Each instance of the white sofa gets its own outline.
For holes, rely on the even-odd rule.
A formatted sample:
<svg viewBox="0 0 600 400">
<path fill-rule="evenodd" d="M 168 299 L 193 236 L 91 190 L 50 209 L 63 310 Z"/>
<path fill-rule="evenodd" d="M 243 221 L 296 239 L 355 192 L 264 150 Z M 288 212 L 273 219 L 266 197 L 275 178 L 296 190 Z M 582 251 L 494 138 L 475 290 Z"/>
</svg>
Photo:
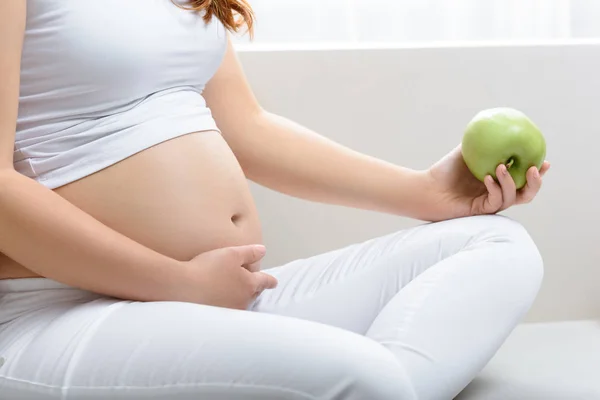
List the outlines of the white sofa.
<svg viewBox="0 0 600 400">
<path fill-rule="evenodd" d="M 346 145 L 390 161 L 418 168 L 426 167 L 459 142 L 466 122 L 480 109 L 501 105 L 516 107 L 527 113 L 541 128 L 547 138 L 548 158 L 553 165 L 540 194 L 533 204 L 512 209 L 506 213 L 522 223 L 533 236 L 545 260 L 545 279 L 537 300 L 527 316 L 490 363 L 460 396 L 459 400 L 526 399 L 555 400 L 600 399 L 600 254 L 597 230 L 600 214 L 597 200 L 600 196 L 600 169 L 597 165 L 600 134 L 597 119 L 600 100 L 600 44 L 588 43 L 562 44 L 494 45 L 397 48 L 388 47 L 296 49 L 269 47 L 240 48 L 240 56 L 255 91 L 266 108 L 296 120 Z M 265 264 L 273 266 L 291 259 L 321 252 L 419 223 L 402 218 L 362 211 L 309 203 L 277 194 L 263 188 L 252 186 L 264 224 L 265 240 L 269 249 Z"/>
<path fill-rule="evenodd" d="M 600 400 L 600 320 L 582 320 L 545 323 L 533 323 L 523 324 L 517 328 L 492 360 L 475 380 L 458 396 L 455 400 Z"/>
</svg>

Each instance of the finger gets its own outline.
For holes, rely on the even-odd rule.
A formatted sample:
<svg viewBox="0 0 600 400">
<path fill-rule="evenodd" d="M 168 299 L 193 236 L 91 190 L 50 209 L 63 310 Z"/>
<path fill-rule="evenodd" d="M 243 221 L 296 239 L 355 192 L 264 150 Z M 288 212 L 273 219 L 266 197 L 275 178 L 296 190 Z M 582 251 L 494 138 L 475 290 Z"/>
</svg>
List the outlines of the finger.
<svg viewBox="0 0 600 400">
<path fill-rule="evenodd" d="M 260 293 L 267 289 L 273 289 L 277 286 L 278 282 L 276 278 L 271 275 L 261 272 L 254 273 L 256 281 L 256 290 L 255 288 L 256 293 Z"/>
<path fill-rule="evenodd" d="M 488 193 L 486 197 L 482 206 L 484 213 L 494 213 L 499 210 L 503 203 L 503 196 L 501 188 L 490 175 L 487 175 L 484 180 L 484 183 L 487 189 Z"/>
<path fill-rule="evenodd" d="M 259 272 L 261 269 L 261 263 L 259 262 L 254 262 L 256 263 L 242 265 L 242 267 L 247 269 L 249 271 L 254 273 L 255 272 Z"/>
<path fill-rule="evenodd" d="M 543 177 L 548 170 L 549 170 L 551 165 L 548 161 L 544 161 L 539 171 L 540 176 Z"/>
<path fill-rule="evenodd" d="M 539 191 L 542 185 L 541 170 L 539 171 L 535 166 L 528 169 L 526 176 L 528 181 L 519 194 L 518 202 L 521 204 L 531 202 L 535 197 Z"/>
<path fill-rule="evenodd" d="M 515 182 L 512 177 L 509 173 L 507 168 L 504 164 L 500 164 L 496 169 L 496 173 L 501 187 L 503 199 L 501 209 L 506 209 L 510 207 L 515 203 L 517 195 Z"/>
<path fill-rule="evenodd" d="M 266 252 L 266 248 L 261 245 L 248 245 L 244 246 L 231 247 L 227 249 L 234 258 L 235 256 L 235 261 L 238 265 L 243 266 L 250 265 L 254 264 L 258 262 L 265 256 Z"/>
</svg>

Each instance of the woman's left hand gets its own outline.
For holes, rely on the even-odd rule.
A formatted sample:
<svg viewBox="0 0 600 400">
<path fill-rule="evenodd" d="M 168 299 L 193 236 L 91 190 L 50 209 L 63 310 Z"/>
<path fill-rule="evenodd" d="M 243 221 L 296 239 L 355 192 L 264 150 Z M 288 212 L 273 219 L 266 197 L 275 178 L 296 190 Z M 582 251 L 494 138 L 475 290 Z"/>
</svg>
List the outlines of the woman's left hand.
<svg viewBox="0 0 600 400">
<path fill-rule="evenodd" d="M 475 178 L 467 167 L 463 159 L 460 144 L 439 161 L 429 168 L 426 174 L 429 181 L 427 208 L 427 219 L 435 221 L 468 216 L 486 214 L 494 214 L 515 205 L 532 202 L 542 186 L 542 178 L 551 166 L 546 160 L 539 170 L 535 167 L 531 167 L 527 172 L 527 184 L 517 191 L 514 181 L 503 164 L 498 165 L 496 172 L 498 183 L 488 174 L 483 183 Z"/>
</svg>

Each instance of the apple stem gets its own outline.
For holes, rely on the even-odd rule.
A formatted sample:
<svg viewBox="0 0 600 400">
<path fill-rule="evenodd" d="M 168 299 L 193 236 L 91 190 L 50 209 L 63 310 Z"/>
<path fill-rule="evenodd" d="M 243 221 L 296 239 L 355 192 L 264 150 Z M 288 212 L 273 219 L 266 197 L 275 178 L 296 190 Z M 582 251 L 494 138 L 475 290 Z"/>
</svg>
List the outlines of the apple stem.
<svg viewBox="0 0 600 400">
<path fill-rule="evenodd" d="M 508 169 L 512 168 L 511 167 L 514 163 L 514 159 L 512 158 L 511 158 L 506 165 L 506 168 Z"/>
</svg>

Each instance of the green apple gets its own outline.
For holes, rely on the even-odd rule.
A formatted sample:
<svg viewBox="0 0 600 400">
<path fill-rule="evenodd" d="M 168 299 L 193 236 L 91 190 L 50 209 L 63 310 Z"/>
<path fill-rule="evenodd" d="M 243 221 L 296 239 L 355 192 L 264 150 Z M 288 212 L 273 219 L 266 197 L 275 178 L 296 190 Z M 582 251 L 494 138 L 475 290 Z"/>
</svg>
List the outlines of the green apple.
<svg viewBox="0 0 600 400">
<path fill-rule="evenodd" d="M 479 111 L 467 125 L 462 141 L 462 155 L 467 167 L 476 178 L 483 182 L 486 175 L 491 175 L 497 182 L 496 169 L 500 164 L 505 164 L 518 189 L 526 185 L 526 173 L 530 167 L 535 166 L 540 169 L 546 157 L 546 141 L 539 128 L 521 111 L 506 107 L 498 107 Z"/>
</svg>

